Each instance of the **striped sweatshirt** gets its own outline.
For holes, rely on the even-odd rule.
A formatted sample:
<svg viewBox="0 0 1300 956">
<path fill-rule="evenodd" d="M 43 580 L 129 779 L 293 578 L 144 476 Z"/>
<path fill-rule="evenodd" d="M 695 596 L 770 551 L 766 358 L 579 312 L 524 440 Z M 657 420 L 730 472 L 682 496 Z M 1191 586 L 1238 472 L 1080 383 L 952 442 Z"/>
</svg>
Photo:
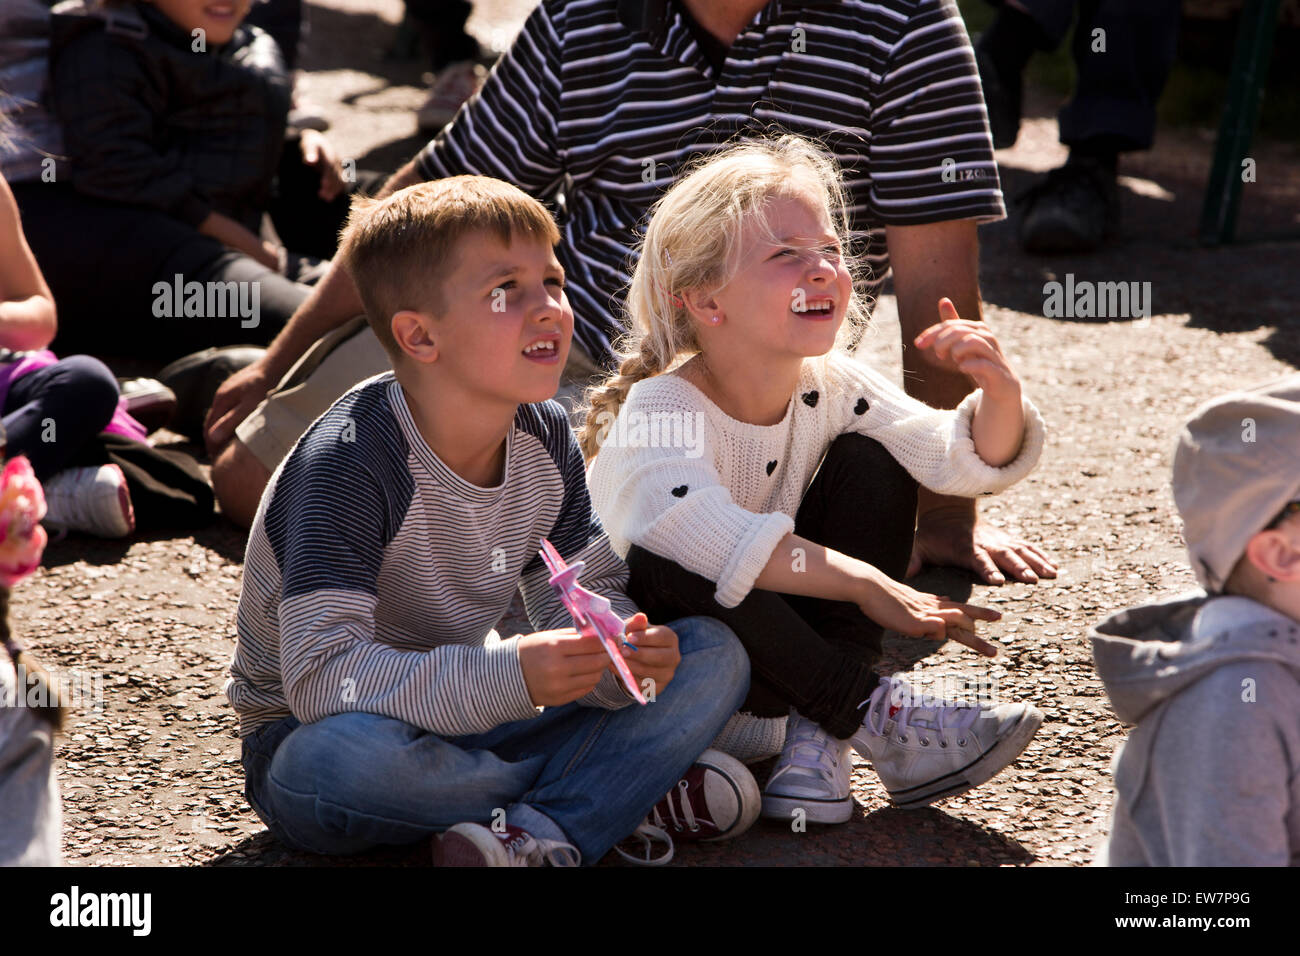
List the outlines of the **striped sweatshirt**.
<svg viewBox="0 0 1300 956">
<path fill-rule="evenodd" d="M 570 617 L 548 584 L 549 575 L 538 554 L 541 537 L 547 537 L 568 561 L 584 560 L 583 586 L 608 597 L 624 619 L 637 610 L 625 593 L 628 569 L 613 552 L 590 506 L 582 458 L 562 407 L 554 401 L 520 407 L 508 436 L 502 483 L 486 489 L 463 480 L 435 455 L 419 434 L 400 385 L 390 371 L 356 385 L 310 427 L 271 478 L 250 532 L 237 617 L 238 641 L 225 692 L 240 718 L 241 737 L 291 713 L 304 724 L 353 710 L 389 716 L 446 737 L 476 733 L 538 715 L 526 689 L 515 636 L 501 641 L 494 632 L 518 588 L 536 631 L 573 626 Z M 630 702 L 613 673 L 608 671 L 582 704 L 613 709 Z"/>
<path fill-rule="evenodd" d="M 499 177 L 557 206 L 564 240 L 557 249 L 575 316 L 575 337 L 591 356 L 604 362 L 620 326 L 621 303 L 636 259 L 628 252 L 644 229 L 650 207 L 692 161 L 736 136 L 785 131 L 819 139 L 841 165 L 848 203 L 848 224 L 864 277 L 858 289 L 873 301 L 888 275 L 884 227 L 963 219 L 993 221 L 1005 215 L 979 78 L 966 29 L 953 0 L 787 0 L 768 3 L 740 33 L 717 69 L 678 3 L 663 0 L 542 0 L 481 90 L 419 157 L 420 170 L 429 179 L 469 173 Z"/>
</svg>

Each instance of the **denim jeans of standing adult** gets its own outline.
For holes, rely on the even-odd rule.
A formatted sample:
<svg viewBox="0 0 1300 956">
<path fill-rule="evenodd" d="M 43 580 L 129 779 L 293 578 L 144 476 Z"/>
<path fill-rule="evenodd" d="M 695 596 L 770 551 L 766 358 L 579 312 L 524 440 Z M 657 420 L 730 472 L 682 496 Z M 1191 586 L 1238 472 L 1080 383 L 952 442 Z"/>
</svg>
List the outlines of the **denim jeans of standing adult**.
<svg viewBox="0 0 1300 956">
<path fill-rule="evenodd" d="M 724 609 L 715 601 L 716 584 L 668 559 L 633 545 L 626 559 L 631 573 L 627 593 L 654 620 L 690 614 L 710 614 L 733 629 L 748 651 L 753 669 L 752 687 L 743 709 L 759 717 L 785 716 L 791 706 L 838 737 L 849 737 L 862 722 L 859 706 L 880 682 L 872 667 L 882 654 L 883 627 L 865 616 L 856 604 L 789 595 L 754 588 L 738 606 Z M 875 566 L 897 581 L 906 573 L 914 536 L 918 484 L 876 439 L 848 433 L 833 440 L 796 513 L 794 534 Z"/>
<path fill-rule="evenodd" d="M 682 658 L 671 682 L 646 707 L 633 704 L 615 711 L 570 704 L 544 710 L 537 718 L 505 724 L 483 734 L 444 738 L 399 720 L 369 713 L 345 713 L 302 726 L 291 716 L 261 728 L 242 742 L 247 799 L 275 837 L 292 848 L 323 854 L 351 854 L 383 845 L 411 844 L 464 821 L 488 825 L 503 818 L 535 836 L 574 844 L 584 863 L 595 863 L 617 842 L 629 835 L 710 743 L 747 694 L 750 671 L 746 654 L 730 629 L 713 619 L 695 617 L 672 621 Z"/>
</svg>

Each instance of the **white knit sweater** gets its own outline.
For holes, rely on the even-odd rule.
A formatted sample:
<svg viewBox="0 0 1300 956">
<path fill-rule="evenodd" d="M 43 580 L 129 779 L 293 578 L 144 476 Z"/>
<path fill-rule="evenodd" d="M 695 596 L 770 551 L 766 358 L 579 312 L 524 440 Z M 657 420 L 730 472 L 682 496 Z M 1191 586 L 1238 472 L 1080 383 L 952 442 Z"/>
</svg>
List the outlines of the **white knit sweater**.
<svg viewBox="0 0 1300 956">
<path fill-rule="evenodd" d="M 747 424 L 728 417 L 696 387 L 672 372 L 634 384 L 587 475 L 592 501 L 615 551 L 625 558 L 633 543 L 718 583 L 715 598 L 722 607 L 735 607 L 747 596 L 781 539 L 793 530 L 796 511 L 831 441 L 842 433 L 860 433 L 878 440 L 919 483 L 937 493 L 970 497 L 997 493 L 1029 474 L 1040 457 L 1045 429 L 1039 410 L 1026 398 L 1023 405 L 1027 428 L 1017 458 L 1001 468 L 991 467 L 978 456 L 971 435 L 972 417 L 982 391 L 971 392 L 955 410 L 937 410 L 913 398 L 878 373 L 846 355 L 834 352 L 824 358 L 805 360 L 798 387 L 781 422 L 770 426 Z"/>
</svg>

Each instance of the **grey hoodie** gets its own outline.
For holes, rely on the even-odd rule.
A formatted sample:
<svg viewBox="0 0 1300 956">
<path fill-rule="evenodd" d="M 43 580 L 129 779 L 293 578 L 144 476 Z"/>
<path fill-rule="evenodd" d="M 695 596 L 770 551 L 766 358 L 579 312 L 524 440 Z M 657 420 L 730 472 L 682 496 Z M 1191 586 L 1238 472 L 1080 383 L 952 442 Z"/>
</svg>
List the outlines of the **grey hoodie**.
<svg viewBox="0 0 1300 956">
<path fill-rule="evenodd" d="M 1112 766 L 1116 792 L 1109 842 L 1097 862 L 1114 866 L 1300 865 L 1300 623 L 1254 601 L 1240 596 L 1209 597 L 1202 591 L 1120 612 L 1098 624 L 1090 634 L 1096 667 L 1119 719 L 1137 726 L 1116 753 Z"/>
</svg>

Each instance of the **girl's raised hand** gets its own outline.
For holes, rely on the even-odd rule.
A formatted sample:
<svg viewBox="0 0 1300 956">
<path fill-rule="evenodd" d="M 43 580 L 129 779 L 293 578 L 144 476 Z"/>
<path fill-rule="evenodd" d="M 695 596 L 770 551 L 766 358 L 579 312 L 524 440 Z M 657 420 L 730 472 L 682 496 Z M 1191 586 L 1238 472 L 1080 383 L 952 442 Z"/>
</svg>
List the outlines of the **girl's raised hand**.
<svg viewBox="0 0 1300 956">
<path fill-rule="evenodd" d="M 939 302 L 940 322 L 924 330 L 913 342 L 917 348 L 930 351 L 940 363 L 970 376 L 986 395 L 993 398 L 1020 398 L 1020 382 L 1001 350 L 996 337 L 988 325 L 982 322 L 964 320 L 960 318 L 951 300 L 943 297 Z"/>
</svg>

